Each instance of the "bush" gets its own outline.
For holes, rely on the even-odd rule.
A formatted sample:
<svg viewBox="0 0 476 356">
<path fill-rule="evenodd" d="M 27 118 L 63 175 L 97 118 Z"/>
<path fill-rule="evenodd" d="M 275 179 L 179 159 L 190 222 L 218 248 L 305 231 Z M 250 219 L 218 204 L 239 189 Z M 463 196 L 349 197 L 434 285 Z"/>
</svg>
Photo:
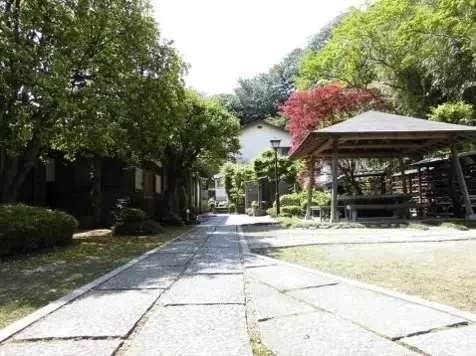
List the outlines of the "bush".
<svg viewBox="0 0 476 356">
<path fill-rule="evenodd" d="M 142 221 L 121 221 L 116 223 L 112 228 L 113 234 L 116 236 L 133 235 L 131 236 L 142 235 L 150 235 L 157 234 L 163 231 L 162 226 L 158 223 L 149 219 Z"/>
<path fill-rule="evenodd" d="M 216 208 L 216 202 L 215 198 L 211 197 L 208 201 L 208 207 L 211 211 L 212 210 Z"/>
<path fill-rule="evenodd" d="M 77 220 L 70 215 L 63 212 L 37 207 L 28 206 L 19 204 L 13 205 L 0 205 L 0 255 L 18 252 L 22 252 L 57 246 L 64 246 L 72 243 L 73 239 L 73 234 L 78 225 Z"/>
<path fill-rule="evenodd" d="M 118 221 L 127 222 L 141 222 L 147 220 L 147 218 L 146 214 L 143 210 L 135 208 L 124 208 L 120 213 L 117 219 Z"/>
<path fill-rule="evenodd" d="M 312 205 L 315 206 L 321 205 L 322 206 L 329 206 L 331 202 L 331 194 L 327 192 L 317 191 L 313 190 L 312 195 Z M 301 201 L 300 205 L 302 209 L 307 209 L 308 194 L 308 190 L 304 190 L 299 193 Z"/>
<path fill-rule="evenodd" d="M 178 215 L 174 213 L 170 213 L 170 214 L 162 219 L 162 224 L 165 226 L 182 226 L 185 224 L 182 218 Z"/>
<path fill-rule="evenodd" d="M 277 216 L 276 208 L 272 207 L 274 208 L 270 208 L 266 210 L 266 214 L 274 218 L 278 217 Z"/>
<path fill-rule="evenodd" d="M 281 206 L 297 206 L 301 205 L 301 198 L 300 194 L 296 193 L 292 193 L 294 194 L 287 194 L 280 197 L 280 202 Z"/>
<path fill-rule="evenodd" d="M 142 222 L 140 228 L 141 234 L 147 235 L 151 235 L 160 233 L 164 231 L 163 227 L 157 222 L 153 220 L 149 219 Z"/>
<path fill-rule="evenodd" d="M 282 213 L 286 214 L 290 214 L 293 216 L 298 216 L 302 214 L 302 210 L 300 206 L 283 206 L 281 209 Z"/>
<path fill-rule="evenodd" d="M 253 216 L 253 208 L 250 208 L 246 209 L 246 214 L 249 216 Z"/>
</svg>

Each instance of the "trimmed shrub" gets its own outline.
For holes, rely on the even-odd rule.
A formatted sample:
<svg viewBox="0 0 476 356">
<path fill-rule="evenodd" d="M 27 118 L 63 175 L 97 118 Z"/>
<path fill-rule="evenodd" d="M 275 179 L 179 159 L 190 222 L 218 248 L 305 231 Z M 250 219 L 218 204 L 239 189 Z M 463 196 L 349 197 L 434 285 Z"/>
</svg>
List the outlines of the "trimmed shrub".
<svg viewBox="0 0 476 356">
<path fill-rule="evenodd" d="M 162 224 L 165 226 L 182 226 L 185 224 L 182 218 L 178 215 L 174 213 L 170 213 L 170 214 L 163 218 L 162 220 Z"/>
<path fill-rule="evenodd" d="M 122 236 L 127 235 L 131 236 L 144 235 L 150 235 L 157 234 L 163 231 L 162 226 L 158 223 L 150 219 L 145 219 L 147 220 L 141 221 L 117 222 L 112 228 L 113 234 L 116 236 Z"/>
<path fill-rule="evenodd" d="M 212 210 L 216 208 L 216 201 L 214 197 L 211 197 L 208 201 L 208 207 L 211 211 Z"/>
<path fill-rule="evenodd" d="M 278 217 L 277 216 L 276 208 L 272 207 L 274 208 L 270 208 L 266 210 L 266 214 L 274 218 Z"/>
<path fill-rule="evenodd" d="M 317 191 L 314 190 L 312 194 L 312 205 L 315 206 L 321 205 L 322 206 L 329 206 L 331 202 L 331 194 L 327 192 Z M 299 193 L 301 200 L 301 201 L 300 205 L 302 209 L 307 209 L 308 194 L 308 190 L 304 190 Z"/>
<path fill-rule="evenodd" d="M 143 221 L 147 219 L 146 213 L 143 210 L 135 208 L 124 208 L 120 213 L 118 217 L 118 221 L 129 222 L 139 222 Z"/>
<path fill-rule="evenodd" d="M 151 235 L 160 233 L 164 231 L 163 227 L 157 222 L 153 220 L 149 219 L 150 220 L 146 220 L 141 223 L 140 230 L 141 234 L 147 235 Z"/>
<path fill-rule="evenodd" d="M 73 234 L 78 225 L 77 220 L 72 216 L 63 212 L 39 207 L 28 206 L 21 204 L 13 205 L 0 205 L 0 255 L 21 252 L 29 251 L 57 246 L 64 246 L 72 243 L 73 239 Z"/>
<path fill-rule="evenodd" d="M 295 193 L 291 194 L 287 194 L 280 197 L 280 203 L 282 207 L 287 206 L 297 206 L 301 205 L 301 197 L 298 193 Z"/>
<path fill-rule="evenodd" d="M 123 208 L 120 212 L 116 218 L 117 220 L 112 229 L 114 235 L 116 236 L 133 235 L 131 236 L 142 235 L 150 235 L 159 233 L 163 230 L 162 226 L 158 223 L 150 219 L 148 219 L 146 214 L 143 210 L 136 208 Z"/>
<path fill-rule="evenodd" d="M 298 216 L 302 214 L 302 210 L 300 206 L 283 206 L 281 209 L 281 211 L 285 214 L 290 214 L 293 216 Z"/>
</svg>

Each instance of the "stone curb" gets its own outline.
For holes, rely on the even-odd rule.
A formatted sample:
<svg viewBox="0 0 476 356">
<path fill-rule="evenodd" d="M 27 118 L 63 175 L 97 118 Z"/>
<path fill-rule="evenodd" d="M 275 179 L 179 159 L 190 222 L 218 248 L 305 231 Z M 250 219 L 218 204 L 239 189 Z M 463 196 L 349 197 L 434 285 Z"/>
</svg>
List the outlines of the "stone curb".
<svg viewBox="0 0 476 356">
<path fill-rule="evenodd" d="M 245 237 L 241 225 L 237 225 L 238 230 L 238 234 L 240 238 L 240 243 L 243 255 L 247 254 L 251 254 L 251 252 Z"/>
<path fill-rule="evenodd" d="M 180 234 L 168 242 L 153 249 L 119 267 L 96 279 L 66 295 L 50 303 L 21 319 L 14 322 L 8 326 L 0 330 L 0 344 L 32 324 L 37 321 L 45 317 L 60 308 L 88 292 L 92 289 L 110 279 L 148 257 L 152 254 L 156 253 L 169 244 L 181 238 L 195 230 L 195 229 L 201 225 L 198 225 L 185 232 Z"/>
<path fill-rule="evenodd" d="M 290 244 L 276 246 L 272 246 L 264 247 L 260 246 L 260 243 L 251 242 L 250 244 L 253 249 L 283 248 L 301 247 L 308 246 L 317 246 L 321 245 L 325 246 L 340 245 L 361 245 L 384 244 L 411 243 L 436 243 L 447 242 L 470 241 L 476 241 L 476 237 L 463 237 L 459 238 L 436 239 L 438 238 L 430 239 L 432 238 L 417 240 L 419 239 L 411 240 L 406 239 L 398 240 L 399 239 L 391 240 L 377 240 L 359 241 L 355 240 L 345 241 L 333 241 L 305 242 L 301 244 L 297 243 L 293 244 L 291 241 Z M 266 245 L 266 242 L 262 243 Z"/>
<path fill-rule="evenodd" d="M 288 262 L 257 254 L 249 252 L 248 255 L 256 256 L 275 262 L 299 269 L 305 271 L 313 273 L 317 275 L 333 279 L 343 283 L 382 294 L 411 303 L 420 305 L 440 311 L 466 320 L 472 322 L 476 323 L 476 314 L 468 312 L 446 305 L 431 301 L 418 297 L 409 295 L 391 290 L 367 283 L 354 280 L 328 273 L 307 267 L 298 265 Z M 246 245 L 247 241 L 240 226 L 240 235 Z M 247 248 L 249 250 L 248 245 Z"/>
</svg>

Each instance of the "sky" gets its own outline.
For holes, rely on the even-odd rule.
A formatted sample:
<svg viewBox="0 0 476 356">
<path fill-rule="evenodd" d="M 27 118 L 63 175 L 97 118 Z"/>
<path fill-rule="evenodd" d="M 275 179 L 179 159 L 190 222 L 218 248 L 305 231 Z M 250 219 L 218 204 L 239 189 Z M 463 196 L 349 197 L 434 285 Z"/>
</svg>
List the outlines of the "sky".
<svg viewBox="0 0 476 356">
<path fill-rule="evenodd" d="M 237 82 L 240 77 L 247 78 L 266 71 L 294 49 L 305 46 L 311 36 L 319 31 L 319 29 L 348 7 L 361 4 L 363 0 L 197 0 L 151 0 L 163 37 L 174 42 L 182 57 L 191 67 L 186 78 L 186 84 L 201 92 L 209 94 L 227 93 L 237 86 Z"/>
</svg>

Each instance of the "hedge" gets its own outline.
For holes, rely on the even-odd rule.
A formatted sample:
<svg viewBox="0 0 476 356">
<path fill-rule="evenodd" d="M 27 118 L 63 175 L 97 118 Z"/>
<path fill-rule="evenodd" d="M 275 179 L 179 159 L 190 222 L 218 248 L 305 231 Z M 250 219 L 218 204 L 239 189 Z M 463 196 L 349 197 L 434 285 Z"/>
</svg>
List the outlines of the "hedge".
<svg viewBox="0 0 476 356">
<path fill-rule="evenodd" d="M 329 206 L 331 201 L 331 194 L 327 192 L 318 191 L 314 190 L 312 193 L 312 206 Z M 302 209 L 307 209 L 308 194 L 308 190 L 304 190 L 300 192 L 301 204 L 300 204 Z"/>
<path fill-rule="evenodd" d="M 284 206 L 281 208 L 281 212 L 284 214 L 289 214 L 293 216 L 299 216 L 302 214 L 302 210 L 300 206 Z"/>
<path fill-rule="evenodd" d="M 301 196 L 297 193 L 294 193 L 290 194 L 282 195 L 280 198 L 280 203 L 282 207 L 287 206 L 299 206 L 301 203 Z"/>
<path fill-rule="evenodd" d="M 124 208 L 117 217 L 117 221 L 112 228 L 113 234 L 116 236 L 131 235 L 150 235 L 159 233 L 163 231 L 162 226 L 158 223 L 148 218 L 146 214 L 143 210 L 135 208 Z"/>
<path fill-rule="evenodd" d="M 20 252 L 24 252 L 57 246 L 64 246 L 72 243 L 73 239 L 73 235 L 78 225 L 77 220 L 72 216 L 63 212 L 39 207 L 34 207 L 21 204 L 16 204 L 12 205 L 0 205 L 0 255 L 10 254 Z"/>
</svg>

